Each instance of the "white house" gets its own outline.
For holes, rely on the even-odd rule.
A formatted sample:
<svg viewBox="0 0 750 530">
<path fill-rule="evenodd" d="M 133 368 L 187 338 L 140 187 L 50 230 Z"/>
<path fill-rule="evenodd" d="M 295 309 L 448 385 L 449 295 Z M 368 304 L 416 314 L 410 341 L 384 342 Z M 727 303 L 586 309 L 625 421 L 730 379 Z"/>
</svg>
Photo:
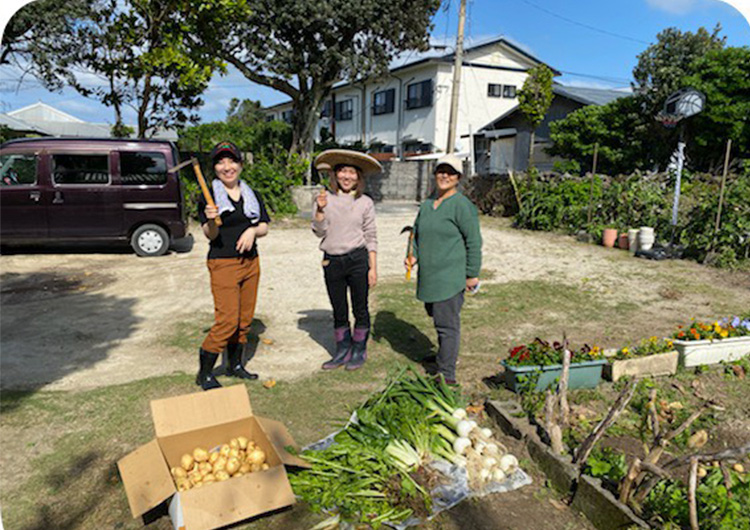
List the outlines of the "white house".
<svg viewBox="0 0 750 530">
<path fill-rule="evenodd" d="M 106 123 L 97 123 L 87 122 L 42 102 L 38 102 L 31 105 L 0 115 L 0 124 L 5 126 L 14 131 L 24 134 L 36 134 L 44 136 L 102 138 L 107 138 L 111 136 L 111 125 Z M 155 139 L 176 141 L 178 137 L 176 131 L 161 129 L 154 135 Z M 135 138 L 135 133 L 130 136 Z"/>
<path fill-rule="evenodd" d="M 411 54 L 393 64 L 387 76 L 359 84 L 344 82 L 335 85 L 330 98 L 325 102 L 317 128 L 318 138 L 323 128 L 340 144 L 352 144 L 358 142 L 373 147 L 373 151 L 394 153 L 399 156 L 446 151 L 454 64 L 454 54 L 435 48 L 424 54 Z M 460 83 L 456 151 L 469 152 L 471 135 L 492 120 L 517 106 L 517 92 L 522 86 L 530 68 L 542 62 L 503 36 L 483 43 L 465 48 Z M 265 109 L 267 119 L 291 121 L 292 106 L 291 100 Z M 555 75 L 561 74 L 552 68 Z"/>
</svg>

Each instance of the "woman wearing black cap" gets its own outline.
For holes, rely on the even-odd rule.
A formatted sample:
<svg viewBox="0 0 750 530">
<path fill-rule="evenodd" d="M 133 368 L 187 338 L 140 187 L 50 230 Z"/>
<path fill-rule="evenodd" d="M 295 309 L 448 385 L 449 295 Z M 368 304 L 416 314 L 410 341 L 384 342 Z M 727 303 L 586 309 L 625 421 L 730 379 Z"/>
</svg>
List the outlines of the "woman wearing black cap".
<svg viewBox="0 0 750 530">
<path fill-rule="evenodd" d="M 210 241 L 208 264 L 215 309 L 215 321 L 200 349 L 200 368 L 196 381 L 204 390 L 221 387 L 211 372 L 218 357 L 227 348 L 228 360 L 227 375 L 245 379 L 257 379 L 258 375 L 245 370 L 242 359 L 246 336 L 254 315 L 260 271 L 256 240 L 267 235 L 270 220 L 262 199 L 240 177 L 242 169 L 242 156 L 238 147 L 230 142 L 221 142 L 212 149 L 211 157 L 216 177 L 212 183 L 212 193 L 216 206 L 209 206 L 202 196 L 198 203 L 198 213 L 204 234 Z M 221 219 L 220 227 L 216 222 L 217 217 Z"/>
</svg>

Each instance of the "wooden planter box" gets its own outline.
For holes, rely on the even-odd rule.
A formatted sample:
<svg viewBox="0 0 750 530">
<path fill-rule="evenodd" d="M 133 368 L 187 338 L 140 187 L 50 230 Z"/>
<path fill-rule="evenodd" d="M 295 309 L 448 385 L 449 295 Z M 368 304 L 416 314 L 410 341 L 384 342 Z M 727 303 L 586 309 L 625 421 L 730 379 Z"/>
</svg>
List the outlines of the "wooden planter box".
<svg viewBox="0 0 750 530">
<path fill-rule="evenodd" d="M 710 364 L 716 364 L 722 361 L 734 361 L 750 354 L 750 336 L 743 336 L 723 339 L 719 340 L 704 340 L 692 341 L 672 340 L 680 355 L 680 365 L 687 367 Z"/>
<path fill-rule="evenodd" d="M 625 360 L 611 360 L 604 368 L 603 373 L 606 380 L 615 381 L 625 376 L 643 377 L 668 375 L 675 374 L 677 370 L 679 358 L 679 352 L 675 349 L 674 351 L 629 359 Z"/>
<path fill-rule="evenodd" d="M 532 375 L 536 372 L 540 372 L 535 391 L 544 391 L 549 387 L 555 385 L 557 380 L 562 374 L 562 364 L 556 365 L 543 366 L 539 365 L 519 366 L 509 366 L 502 360 L 505 371 L 505 383 L 511 391 L 518 392 L 520 384 L 519 377 Z M 573 389 L 588 389 L 595 388 L 601 380 L 602 369 L 607 362 L 606 360 L 595 360 L 578 363 L 571 363 L 570 367 L 568 388 Z"/>
</svg>

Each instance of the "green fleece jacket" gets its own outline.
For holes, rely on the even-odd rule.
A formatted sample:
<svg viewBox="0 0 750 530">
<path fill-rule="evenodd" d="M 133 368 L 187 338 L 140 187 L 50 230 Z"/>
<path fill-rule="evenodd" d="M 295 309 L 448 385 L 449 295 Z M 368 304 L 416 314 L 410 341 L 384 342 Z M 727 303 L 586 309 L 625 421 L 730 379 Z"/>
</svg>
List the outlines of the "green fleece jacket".
<svg viewBox="0 0 750 530">
<path fill-rule="evenodd" d="M 470 200 L 461 193 L 456 193 L 442 201 L 438 208 L 434 209 L 435 199 L 428 199 L 422 203 L 414 225 L 413 252 L 418 261 L 417 298 L 426 303 L 443 301 L 451 298 L 465 289 L 465 279 L 479 276 L 482 255 L 481 251 L 482 243 L 477 210 Z"/>
</svg>

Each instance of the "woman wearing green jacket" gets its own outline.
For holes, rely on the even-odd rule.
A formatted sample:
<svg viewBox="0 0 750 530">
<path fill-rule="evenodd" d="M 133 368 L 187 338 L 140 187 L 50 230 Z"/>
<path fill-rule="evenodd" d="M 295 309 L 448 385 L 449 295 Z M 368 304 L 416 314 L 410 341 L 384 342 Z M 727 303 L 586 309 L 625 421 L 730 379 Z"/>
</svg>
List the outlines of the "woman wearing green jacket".
<svg viewBox="0 0 750 530">
<path fill-rule="evenodd" d="M 453 155 L 446 155 L 438 160 L 435 170 L 436 195 L 422 203 L 414 225 L 414 234 L 412 256 L 406 259 L 406 267 L 418 266 L 417 298 L 424 303 L 428 315 L 432 317 L 438 337 L 439 345 L 437 357 L 438 370 L 448 384 L 456 384 L 456 366 L 460 342 L 460 314 L 466 289 L 473 293 L 478 288 L 482 245 L 477 209 L 468 198 L 458 191 L 458 185 L 463 173 L 462 162 Z"/>
</svg>

